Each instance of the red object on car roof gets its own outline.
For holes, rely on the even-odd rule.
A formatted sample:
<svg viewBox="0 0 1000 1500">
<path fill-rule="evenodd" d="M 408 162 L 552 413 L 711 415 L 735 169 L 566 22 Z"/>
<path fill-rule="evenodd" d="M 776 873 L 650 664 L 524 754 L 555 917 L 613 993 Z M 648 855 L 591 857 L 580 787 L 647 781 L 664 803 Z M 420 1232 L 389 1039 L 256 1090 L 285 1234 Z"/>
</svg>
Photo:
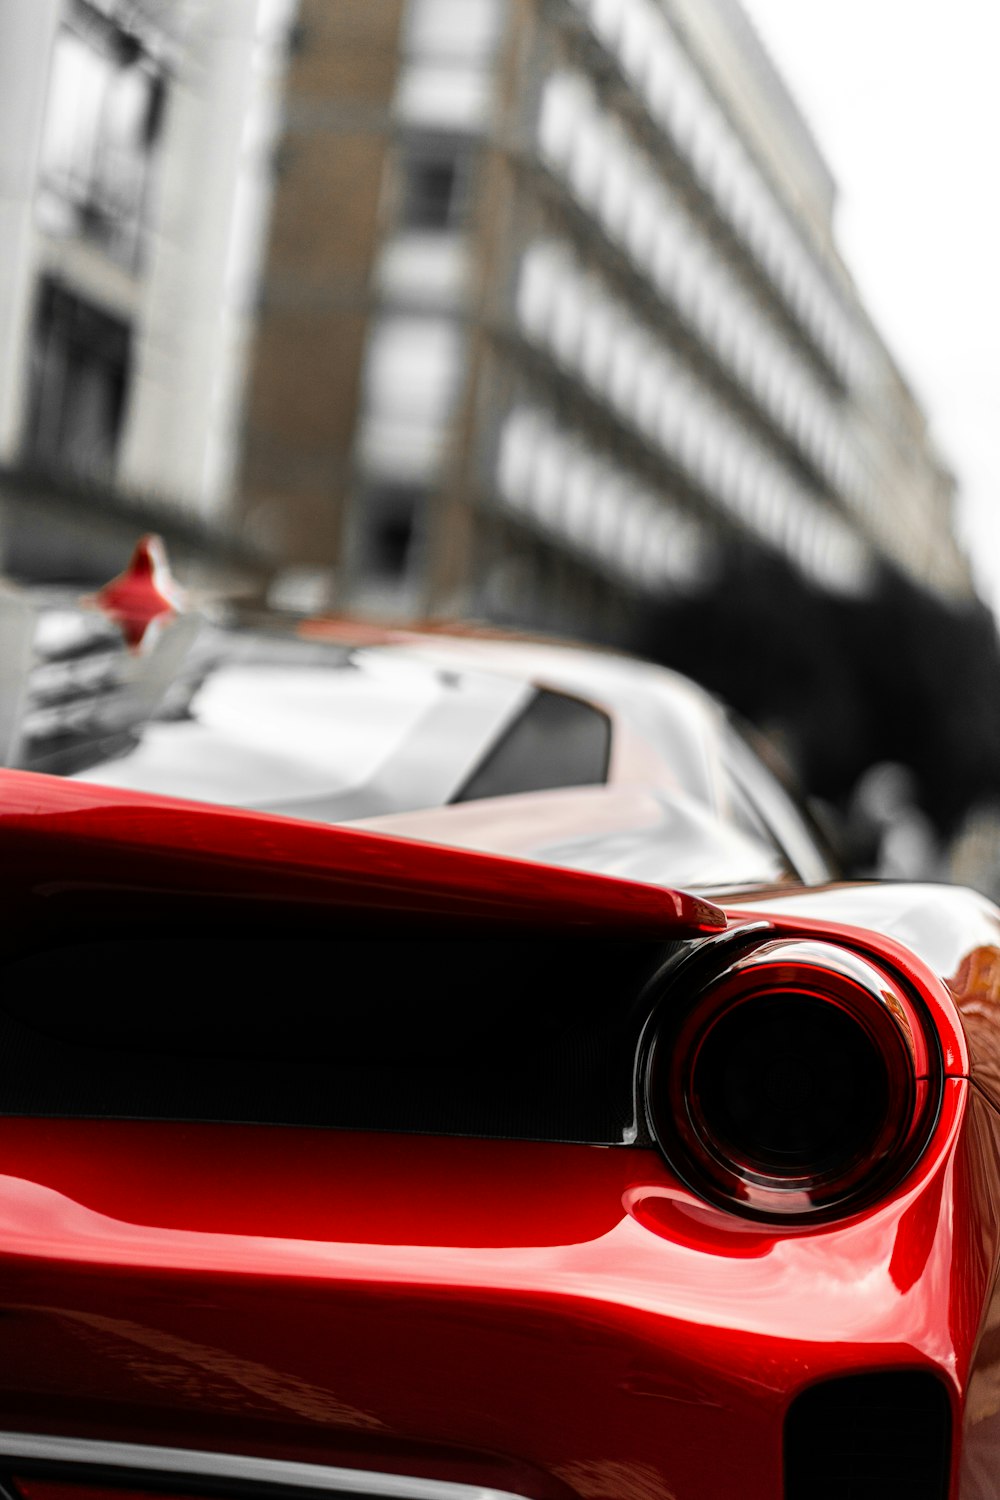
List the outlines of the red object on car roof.
<svg viewBox="0 0 1000 1500">
<path fill-rule="evenodd" d="M 165 615 L 178 613 L 184 606 L 184 592 L 171 573 L 164 543 L 156 534 L 147 534 L 138 541 L 126 569 L 105 585 L 93 597 L 93 602 L 120 625 L 128 645 L 132 650 L 140 648 L 150 624 Z"/>
</svg>

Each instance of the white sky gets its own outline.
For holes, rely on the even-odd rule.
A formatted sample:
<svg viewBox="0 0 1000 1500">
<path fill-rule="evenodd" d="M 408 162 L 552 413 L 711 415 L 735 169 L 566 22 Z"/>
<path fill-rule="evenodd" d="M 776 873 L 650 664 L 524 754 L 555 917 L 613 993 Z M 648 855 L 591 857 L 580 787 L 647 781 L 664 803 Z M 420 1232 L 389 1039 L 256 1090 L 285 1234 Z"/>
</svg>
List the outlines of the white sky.
<svg viewBox="0 0 1000 1500">
<path fill-rule="evenodd" d="M 1000 612 L 1000 166 L 1000 4 L 993 0 L 768 0 L 742 0 L 813 129 L 838 182 L 837 240 L 876 323 L 929 415 L 940 449 L 960 481 L 959 527 L 986 598 Z"/>
</svg>

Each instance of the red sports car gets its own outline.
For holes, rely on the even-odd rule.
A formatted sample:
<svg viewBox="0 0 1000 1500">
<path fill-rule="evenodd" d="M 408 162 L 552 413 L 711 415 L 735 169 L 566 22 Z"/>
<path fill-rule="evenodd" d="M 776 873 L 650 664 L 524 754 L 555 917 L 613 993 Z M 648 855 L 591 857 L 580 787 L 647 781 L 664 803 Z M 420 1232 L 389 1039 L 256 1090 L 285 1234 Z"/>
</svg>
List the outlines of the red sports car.
<svg viewBox="0 0 1000 1500">
<path fill-rule="evenodd" d="M 712 699 L 665 671 L 597 652 L 480 636 L 382 632 L 339 623 L 234 631 L 161 615 L 159 638 L 118 598 L 134 654 L 117 651 L 101 615 L 43 614 L 16 710 L 4 711 L 10 770 L 0 772 L 0 842 L 6 915 L 0 1017 L 5 1077 L 0 1135 L 0 1461 L 7 1500 L 334 1495 L 446 1500 L 946 1500 L 1000 1496 L 1000 916 L 989 903 L 962 889 L 839 883 L 807 821 Z"/>
</svg>

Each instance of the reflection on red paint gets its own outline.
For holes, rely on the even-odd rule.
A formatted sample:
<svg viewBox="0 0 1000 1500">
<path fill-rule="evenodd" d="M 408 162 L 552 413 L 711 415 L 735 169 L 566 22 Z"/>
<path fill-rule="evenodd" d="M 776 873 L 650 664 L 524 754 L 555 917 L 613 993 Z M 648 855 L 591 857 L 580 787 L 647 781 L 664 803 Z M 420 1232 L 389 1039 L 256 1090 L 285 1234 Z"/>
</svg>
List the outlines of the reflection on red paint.
<svg viewBox="0 0 1000 1500">
<path fill-rule="evenodd" d="M 709 1254 L 754 1258 L 768 1254 L 774 1246 L 775 1232 L 773 1227 L 766 1227 L 692 1199 L 691 1194 L 639 1188 L 626 1195 L 626 1206 L 637 1222 L 674 1243 Z"/>
<path fill-rule="evenodd" d="M 158 1490 L 154 1491 L 119 1486 L 112 1483 L 97 1485 L 90 1483 L 74 1483 L 33 1476 L 14 1475 L 16 1490 L 24 1500 L 203 1500 L 189 1493 L 180 1496 L 168 1491 Z"/>
<path fill-rule="evenodd" d="M 485 927 L 660 940 L 708 935 L 726 929 L 725 913 L 702 897 L 647 884 L 472 851 L 406 841 L 345 826 L 326 826 L 23 772 L 0 770 L 0 828 L 5 854 L 0 883 L 8 915 L 34 916 L 49 930 L 67 931 L 75 919 L 90 929 L 99 922 L 134 920 L 174 932 L 181 920 L 207 921 L 217 902 L 250 923 L 294 906 L 299 914 L 419 918 L 422 928 L 477 923 Z"/>
<path fill-rule="evenodd" d="M 940 1227 L 941 1205 L 945 1174 L 939 1174 L 929 1185 L 925 1193 L 916 1197 L 900 1217 L 889 1263 L 889 1274 L 901 1293 L 908 1293 L 919 1279 L 926 1266 Z"/>
<path fill-rule="evenodd" d="M 810 1383 L 841 1373 L 902 1367 L 935 1370 L 969 1412 L 968 1452 L 986 1474 L 1000 1464 L 1000 1303 L 992 1300 L 1000 1251 L 1000 1141 L 996 1113 L 966 1077 L 949 1076 L 929 1150 L 885 1199 L 843 1221 L 789 1228 L 748 1223 L 700 1203 L 651 1149 L 147 1122 L 4 1119 L 0 1136 L 0 1427 L 392 1469 L 506 1488 L 544 1500 L 626 1497 L 770 1500 L 781 1493 L 781 1423 L 790 1400 Z M 906 974 L 927 998 L 953 1071 L 966 1046 L 950 996 L 912 955 Z M 57 837 L 82 825 L 127 841 L 128 809 L 116 802 L 110 819 L 71 787 L 66 804 L 49 811 Z M 891 942 L 829 924 L 828 934 L 896 964 Z M 293 879 L 306 881 L 315 844 L 298 844 Z M 25 824 L 36 778 L 18 781 Z M 431 867 L 452 875 L 485 867 L 462 862 Z M 47 1491 L 23 1500 L 81 1500 Z"/>
<path fill-rule="evenodd" d="M 940 1124 L 928 1156 L 885 1204 L 839 1225 L 763 1232 L 700 1206 L 651 1150 L 157 1123 L 6 1120 L 0 1133 L 0 1423 L 3 1427 L 340 1462 L 496 1482 L 498 1454 L 525 1476 L 525 1493 L 560 1496 L 565 1476 L 638 1466 L 664 1495 L 766 1497 L 779 1493 L 780 1422 L 791 1395 L 818 1376 L 897 1363 L 932 1366 L 959 1380 L 968 1363 L 991 1269 L 969 1250 L 982 1235 L 969 1178 L 951 1170 L 965 1139 L 968 1084 L 949 1079 Z"/>
<path fill-rule="evenodd" d="M 948 987 L 958 1008 L 969 1040 L 972 1075 L 996 1107 L 1000 1107 L 1000 946 L 981 945 L 972 949 L 964 958 L 948 981 Z"/>
</svg>

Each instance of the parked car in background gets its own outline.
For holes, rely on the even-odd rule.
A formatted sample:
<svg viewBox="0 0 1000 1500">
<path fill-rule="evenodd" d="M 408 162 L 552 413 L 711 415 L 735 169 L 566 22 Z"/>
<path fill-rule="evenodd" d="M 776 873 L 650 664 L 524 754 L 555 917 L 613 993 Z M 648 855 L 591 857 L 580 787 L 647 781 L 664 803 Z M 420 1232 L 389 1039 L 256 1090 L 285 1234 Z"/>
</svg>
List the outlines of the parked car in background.
<svg viewBox="0 0 1000 1500">
<path fill-rule="evenodd" d="M 52 607 L 37 617 L 0 783 L 5 925 L 0 1033 L 6 1065 L 0 1156 L 2 1466 L 10 1500 L 328 1493 L 449 1500 L 701 1500 L 865 1496 L 976 1500 L 1000 1494 L 1000 1232 L 1000 919 L 992 904 L 958 888 L 842 882 L 805 816 L 715 701 L 673 674 L 604 653 L 476 633 L 394 631 L 340 620 L 233 629 L 150 604 L 155 568 L 108 616 Z"/>
</svg>

